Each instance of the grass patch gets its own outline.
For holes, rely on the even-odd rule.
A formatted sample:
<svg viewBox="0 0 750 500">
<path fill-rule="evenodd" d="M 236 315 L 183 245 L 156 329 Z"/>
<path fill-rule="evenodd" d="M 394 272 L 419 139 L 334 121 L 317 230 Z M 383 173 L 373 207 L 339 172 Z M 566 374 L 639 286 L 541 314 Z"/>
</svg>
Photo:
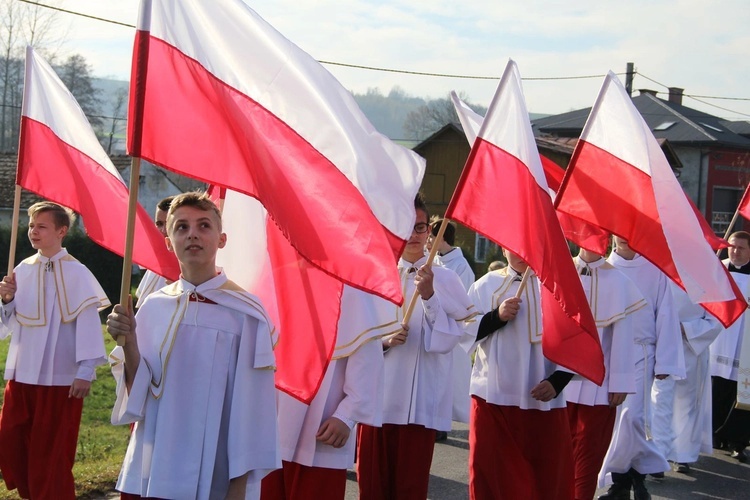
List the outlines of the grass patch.
<svg viewBox="0 0 750 500">
<path fill-rule="evenodd" d="M 92 385 L 92 389 L 84 404 L 79 436 L 74 473 L 78 498 L 95 498 L 113 490 L 117 479 L 129 438 L 129 426 L 112 426 L 109 420 L 115 397 L 115 383 L 107 364 L 97 368 L 97 379 Z M 0 377 L 4 372 L 10 338 L 0 342 Z M 16 491 L 8 492 L 4 484 L 0 482 L 0 499 L 17 499 Z M 107 354 L 114 348 L 115 342 L 103 331 Z M 6 384 L 2 378 L 3 390 Z M 3 398 L 0 393 L 0 405 Z"/>
</svg>

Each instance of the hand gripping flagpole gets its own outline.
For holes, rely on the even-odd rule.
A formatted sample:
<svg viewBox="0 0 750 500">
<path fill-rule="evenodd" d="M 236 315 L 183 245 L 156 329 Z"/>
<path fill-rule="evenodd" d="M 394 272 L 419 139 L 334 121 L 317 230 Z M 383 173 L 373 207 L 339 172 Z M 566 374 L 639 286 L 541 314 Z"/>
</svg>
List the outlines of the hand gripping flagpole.
<svg viewBox="0 0 750 500">
<path fill-rule="evenodd" d="M 431 265 L 436 255 L 441 242 L 442 242 L 444 234 L 450 220 L 443 218 L 441 225 L 433 243 L 427 261 L 425 265 L 427 266 Z M 402 330 L 408 323 L 415 307 L 419 293 L 416 289 L 415 290 L 411 297 L 402 321 Z"/>
</svg>

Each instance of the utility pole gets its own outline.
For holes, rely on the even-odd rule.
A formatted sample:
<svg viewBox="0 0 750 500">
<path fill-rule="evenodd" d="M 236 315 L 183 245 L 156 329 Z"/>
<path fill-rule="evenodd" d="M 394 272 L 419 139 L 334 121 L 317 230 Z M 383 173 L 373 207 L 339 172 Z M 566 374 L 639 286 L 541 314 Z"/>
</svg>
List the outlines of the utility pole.
<svg viewBox="0 0 750 500">
<path fill-rule="evenodd" d="M 626 75 L 625 88 L 629 96 L 632 96 L 633 87 L 634 69 L 634 63 L 628 62 L 626 66 Z"/>
</svg>

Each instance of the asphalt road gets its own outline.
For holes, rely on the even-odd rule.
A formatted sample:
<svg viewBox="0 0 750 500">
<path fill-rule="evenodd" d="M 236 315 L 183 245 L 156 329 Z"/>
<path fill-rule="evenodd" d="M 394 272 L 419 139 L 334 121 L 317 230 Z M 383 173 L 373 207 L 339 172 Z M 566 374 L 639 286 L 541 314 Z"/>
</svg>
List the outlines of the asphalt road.
<svg viewBox="0 0 750 500">
<path fill-rule="evenodd" d="M 746 499 L 750 500 L 750 465 L 741 463 L 729 457 L 727 452 L 715 450 L 713 455 L 702 455 L 689 474 L 667 473 L 663 480 L 648 478 L 646 484 L 654 500 L 713 499 L 739 500 Z M 464 424 L 454 423 L 454 430 L 450 433 L 447 441 L 436 444 L 432 465 L 428 498 L 432 500 L 457 500 L 468 499 L 468 426 Z M 355 471 L 349 471 L 347 485 L 346 500 L 354 500 L 358 499 Z M 597 495 L 604 493 L 607 489 L 597 490 Z"/>
</svg>

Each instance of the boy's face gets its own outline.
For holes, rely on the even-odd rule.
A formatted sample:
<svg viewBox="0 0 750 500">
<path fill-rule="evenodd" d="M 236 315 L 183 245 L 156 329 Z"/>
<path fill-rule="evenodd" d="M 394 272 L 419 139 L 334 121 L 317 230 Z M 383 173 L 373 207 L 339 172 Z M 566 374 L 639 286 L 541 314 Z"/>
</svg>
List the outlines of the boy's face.
<svg viewBox="0 0 750 500">
<path fill-rule="evenodd" d="M 36 214 L 29 220 L 28 236 L 33 248 L 40 251 L 46 257 L 52 257 L 62 249 L 62 241 L 68 230 L 67 226 L 56 227 L 52 212 L 45 211 Z"/>
<path fill-rule="evenodd" d="M 424 254 L 424 250 L 427 239 L 430 234 L 429 228 L 427 222 L 427 215 L 423 210 L 417 209 L 416 214 L 415 226 L 403 252 L 404 257 L 411 261 L 416 257 L 417 261 Z M 423 232 L 417 232 L 418 229 Z"/>
<path fill-rule="evenodd" d="M 154 223 L 157 228 L 166 239 L 167 236 L 167 211 L 162 210 L 158 208 L 156 208 L 154 219 Z"/>
<path fill-rule="evenodd" d="M 217 250 L 225 246 L 226 240 L 226 235 L 220 232 L 220 222 L 217 215 L 212 211 L 205 211 L 189 206 L 181 206 L 174 211 L 168 221 L 168 236 L 167 245 L 170 250 L 174 251 L 181 264 L 190 267 L 214 266 Z"/>
</svg>

